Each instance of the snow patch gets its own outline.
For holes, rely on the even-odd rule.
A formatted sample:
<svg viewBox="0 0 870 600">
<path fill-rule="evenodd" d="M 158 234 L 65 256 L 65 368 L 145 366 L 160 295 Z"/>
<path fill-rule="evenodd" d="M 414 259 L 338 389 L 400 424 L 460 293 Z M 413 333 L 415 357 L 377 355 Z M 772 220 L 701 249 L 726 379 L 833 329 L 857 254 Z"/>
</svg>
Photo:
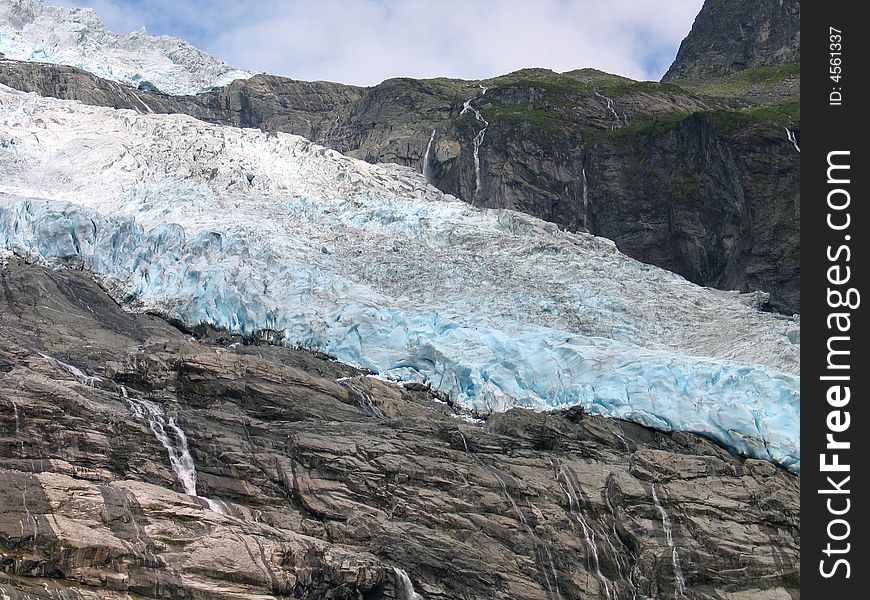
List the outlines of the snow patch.
<svg viewBox="0 0 870 600">
<path fill-rule="evenodd" d="M 0 52 L 10 59 L 68 65 L 80 68 L 100 77 L 151 91 L 157 90 L 172 95 L 195 94 L 228 84 L 234 80 L 250 78 L 253 73 L 235 68 L 202 52 L 179 38 L 149 35 L 143 29 L 122 35 L 107 31 L 93 9 L 47 6 L 40 0 L 0 0 Z"/>
</svg>

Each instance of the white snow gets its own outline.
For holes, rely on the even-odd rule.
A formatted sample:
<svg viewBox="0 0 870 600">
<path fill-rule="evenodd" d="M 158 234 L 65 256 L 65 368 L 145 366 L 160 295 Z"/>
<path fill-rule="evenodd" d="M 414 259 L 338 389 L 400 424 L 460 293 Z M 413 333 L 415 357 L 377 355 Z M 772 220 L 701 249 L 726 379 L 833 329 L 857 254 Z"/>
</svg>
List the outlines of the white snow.
<svg viewBox="0 0 870 600">
<path fill-rule="evenodd" d="M 519 405 L 539 410 L 582 403 L 590 412 L 619 417 L 662 429 L 699 432 L 739 452 L 799 470 L 799 347 L 796 320 L 757 311 L 733 294 L 698 287 L 673 274 L 623 256 L 609 240 L 559 230 L 556 226 L 513 211 L 479 210 L 439 192 L 409 168 L 356 161 L 296 136 L 216 126 L 181 115 L 145 115 L 38 97 L 0 87 L 0 138 L 10 142 L 0 149 L 0 247 L 45 264 L 82 267 L 93 273 L 119 301 L 194 323 L 203 321 L 248 335 L 268 330 L 288 344 L 314 348 L 385 377 L 428 383 L 481 413 Z"/>
<path fill-rule="evenodd" d="M 150 36 L 143 29 L 122 35 L 108 31 L 92 9 L 45 6 L 41 0 L 0 0 L 0 52 L 10 59 L 68 65 L 80 68 L 101 77 L 136 87 L 151 84 L 162 92 L 175 95 L 194 94 L 228 84 L 233 80 L 252 77 L 253 73 L 235 68 L 206 54 L 180 39 L 169 36 Z"/>
</svg>

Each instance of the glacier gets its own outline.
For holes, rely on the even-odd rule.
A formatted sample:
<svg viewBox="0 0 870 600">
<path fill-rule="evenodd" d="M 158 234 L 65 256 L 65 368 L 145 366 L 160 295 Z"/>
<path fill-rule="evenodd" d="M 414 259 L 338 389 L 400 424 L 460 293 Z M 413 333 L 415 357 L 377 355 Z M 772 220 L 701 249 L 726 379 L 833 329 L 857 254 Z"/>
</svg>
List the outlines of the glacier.
<svg viewBox="0 0 870 600">
<path fill-rule="evenodd" d="M 518 406 L 541 410 L 580 404 L 593 413 L 622 418 L 666 431 L 688 431 L 702 434 L 744 455 L 770 460 L 797 473 L 800 468 L 799 319 L 757 311 L 748 297 L 697 286 L 676 275 L 626 257 L 608 240 L 563 229 L 514 211 L 477 209 L 438 191 L 410 168 L 355 160 L 296 136 L 212 125 L 181 115 L 145 115 L 35 96 L 0 88 L 0 246 L 44 265 L 86 269 L 120 302 L 131 309 L 156 311 L 190 324 L 207 323 L 246 335 L 258 335 L 290 345 L 316 349 L 387 378 L 427 383 L 482 414 Z"/>
<path fill-rule="evenodd" d="M 228 84 L 234 80 L 250 78 L 254 73 L 233 67 L 212 57 L 179 38 L 148 35 L 144 28 L 124 35 L 117 34 L 107 30 L 93 9 L 46 6 L 42 0 L 0 0 L 0 52 L 10 59 L 68 65 L 80 68 L 100 77 L 135 87 L 154 88 L 166 94 L 177 95 L 195 94 Z"/>
</svg>

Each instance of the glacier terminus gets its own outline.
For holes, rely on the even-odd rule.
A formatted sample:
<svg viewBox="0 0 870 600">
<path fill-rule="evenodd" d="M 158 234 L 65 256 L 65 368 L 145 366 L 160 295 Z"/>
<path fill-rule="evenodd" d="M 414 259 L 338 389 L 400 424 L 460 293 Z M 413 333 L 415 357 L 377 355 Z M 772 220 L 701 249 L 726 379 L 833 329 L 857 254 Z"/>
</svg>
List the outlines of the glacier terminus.
<svg viewBox="0 0 870 600">
<path fill-rule="evenodd" d="M 131 309 L 154 311 L 189 324 L 205 323 L 241 334 L 317 350 L 391 380 L 424 382 L 482 414 L 518 406 L 542 410 L 579 404 L 592 413 L 622 418 L 660 429 L 700 433 L 743 455 L 767 459 L 797 473 L 800 467 L 799 320 L 754 309 L 750 298 L 697 286 L 676 275 L 625 257 L 609 240 L 562 229 L 514 211 L 476 209 L 436 190 L 410 168 L 357 161 L 293 135 L 212 125 L 181 115 L 146 115 L 43 98 L 0 87 L 0 247 L 42 264 L 86 270 L 119 302 Z"/>
</svg>

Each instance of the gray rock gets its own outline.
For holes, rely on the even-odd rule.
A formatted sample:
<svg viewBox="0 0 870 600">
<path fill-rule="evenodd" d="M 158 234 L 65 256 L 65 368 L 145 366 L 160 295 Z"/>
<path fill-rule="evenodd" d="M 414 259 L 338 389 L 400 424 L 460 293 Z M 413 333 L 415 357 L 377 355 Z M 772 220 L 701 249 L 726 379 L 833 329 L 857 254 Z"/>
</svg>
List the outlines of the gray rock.
<svg viewBox="0 0 870 600">
<path fill-rule="evenodd" d="M 676 551 L 688 599 L 797 598 L 799 586 L 799 479 L 766 462 L 735 457 L 706 439 L 687 433 L 665 434 L 624 422 L 584 415 L 578 410 L 546 414 L 517 409 L 491 417 L 484 425 L 469 424 L 423 389 L 409 389 L 376 380 L 351 367 L 302 351 L 266 345 L 200 328 L 197 340 L 156 316 L 125 313 L 81 272 L 45 270 L 12 258 L 0 270 L 0 592 L 12 598 L 362 598 L 400 598 L 394 566 L 407 571 L 418 594 L 427 599 L 672 598 L 679 583 L 673 560 Z M 198 494 L 220 502 L 222 514 L 211 511 L 206 499 L 183 494 L 165 449 L 144 420 L 135 416 L 120 386 L 134 399 L 151 401 L 178 420 L 196 465 Z M 659 505 L 672 529 L 671 547 Z"/>
<path fill-rule="evenodd" d="M 685 79 L 703 79 L 722 76 L 752 68 L 800 62 L 800 0 L 706 0 L 688 36 L 683 40 L 675 60 L 661 81 L 670 82 Z"/>
</svg>

